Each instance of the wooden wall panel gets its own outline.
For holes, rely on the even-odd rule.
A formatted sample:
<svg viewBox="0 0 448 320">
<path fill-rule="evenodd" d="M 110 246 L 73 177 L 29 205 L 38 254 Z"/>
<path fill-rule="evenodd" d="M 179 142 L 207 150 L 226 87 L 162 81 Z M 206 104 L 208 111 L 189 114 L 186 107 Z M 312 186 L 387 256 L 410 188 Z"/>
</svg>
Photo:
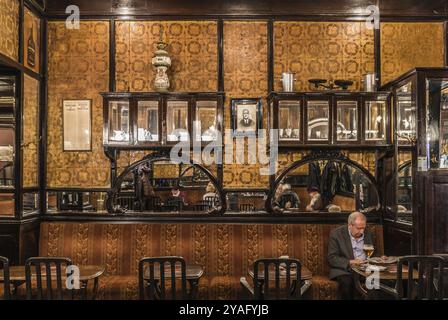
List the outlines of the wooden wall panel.
<svg viewBox="0 0 448 320">
<path fill-rule="evenodd" d="M 53 22 L 49 21 L 48 51 L 48 98 L 47 181 L 48 187 L 108 187 L 110 183 L 110 164 L 103 152 L 102 132 L 103 128 L 102 99 L 99 93 L 108 91 L 109 87 L 109 21 L 82 21 L 80 30 L 69 30 L 65 28 L 65 22 Z M 92 99 L 92 152 L 63 152 L 62 103 L 64 99 Z"/>
<path fill-rule="evenodd" d="M 25 74 L 24 81 L 23 126 L 23 140 L 22 142 L 24 146 L 23 151 L 23 187 L 38 187 L 38 157 L 39 135 L 39 81 L 26 75 Z"/>
<path fill-rule="evenodd" d="M 13 60 L 18 61 L 19 41 L 19 0 L 0 0 L 0 52 Z"/>
<path fill-rule="evenodd" d="M 117 91 L 124 91 L 141 92 L 154 91 L 153 86 L 155 71 L 151 63 L 155 50 L 155 44 L 159 41 L 161 28 L 163 41 L 169 44 L 168 51 L 172 60 L 172 66 L 168 73 L 171 84 L 170 91 L 185 92 L 217 91 L 217 70 L 218 66 L 217 57 L 217 23 L 212 21 L 178 21 L 174 22 L 164 21 L 129 21 L 123 22 L 116 22 L 116 71 Z"/>
<path fill-rule="evenodd" d="M 224 118 L 225 122 L 224 128 L 231 129 L 230 98 L 265 98 L 268 94 L 267 81 L 267 22 L 234 21 L 224 22 L 224 69 L 226 98 Z M 269 188 L 269 177 L 259 174 L 260 165 L 224 164 L 224 188 Z M 263 99 L 263 129 L 267 126 L 267 116 L 266 100 Z"/>
<path fill-rule="evenodd" d="M 27 8 L 25 8 L 24 23 L 24 44 L 23 48 L 24 54 L 24 65 L 39 74 L 40 68 L 40 47 L 41 43 L 40 30 L 40 19 L 33 13 Z M 32 38 L 35 48 L 33 49 L 35 50 L 34 61 L 30 60 L 28 56 L 28 50 L 29 42 Z"/>
<path fill-rule="evenodd" d="M 381 28 L 381 55 L 382 83 L 384 84 L 396 78 L 402 74 L 416 67 L 440 67 L 444 66 L 444 56 L 445 36 L 443 23 L 382 23 Z"/>
<path fill-rule="evenodd" d="M 361 89 L 361 83 L 362 75 L 374 71 L 374 47 L 373 30 L 367 29 L 364 22 L 275 22 L 274 27 L 274 87 L 276 91 L 282 91 L 281 76 L 282 72 L 295 72 L 296 76 L 295 91 L 308 91 L 314 89 L 307 81 L 313 78 L 319 78 L 331 80 L 345 79 L 354 81 L 354 85 L 349 89 L 356 91 Z"/>
</svg>

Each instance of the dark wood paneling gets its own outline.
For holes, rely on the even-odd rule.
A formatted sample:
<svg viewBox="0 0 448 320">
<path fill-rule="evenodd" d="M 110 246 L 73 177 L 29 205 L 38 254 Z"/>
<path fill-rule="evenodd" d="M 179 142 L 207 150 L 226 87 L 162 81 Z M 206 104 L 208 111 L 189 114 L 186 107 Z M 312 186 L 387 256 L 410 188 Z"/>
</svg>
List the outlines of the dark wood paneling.
<svg viewBox="0 0 448 320">
<path fill-rule="evenodd" d="M 329 0 L 300 1 L 290 0 L 265 0 L 261 1 L 255 0 L 208 0 L 205 6 L 204 1 L 193 0 L 150 1 L 140 0 L 133 0 L 133 8 L 117 10 L 112 9 L 112 0 L 77 0 L 48 0 L 47 9 L 48 14 L 65 14 L 65 8 L 70 5 L 78 5 L 82 15 L 99 15 L 103 14 L 116 15 L 126 15 L 130 14 L 143 15 L 171 15 L 175 16 L 182 15 L 282 15 L 286 16 L 299 15 L 320 15 L 324 16 L 345 15 L 351 15 L 360 16 L 364 14 L 364 9 L 373 3 L 371 0 L 341 0 L 337 1 Z M 401 1 L 391 0 L 382 0 L 380 6 L 382 16 L 421 16 L 440 17 L 446 14 L 445 1 L 441 0 L 405 0 Z"/>
<path fill-rule="evenodd" d="M 398 224 L 393 222 L 385 221 L 384 224 L 384 254 L 391 256 L 397 256 L 408 255 L 412 254 L 412 226 L 406 226 Z"/>
</svg>

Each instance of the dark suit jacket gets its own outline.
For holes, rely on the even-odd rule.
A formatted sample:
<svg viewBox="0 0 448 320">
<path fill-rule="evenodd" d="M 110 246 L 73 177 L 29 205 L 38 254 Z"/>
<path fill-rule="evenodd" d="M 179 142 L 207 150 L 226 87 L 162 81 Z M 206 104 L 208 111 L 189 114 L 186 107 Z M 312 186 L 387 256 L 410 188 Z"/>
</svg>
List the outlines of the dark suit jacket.
<svg viewBox="0 0 448 320">
<path fill-rule="evenodd" d="M 341 275 L 350 275 L 350 270 L 349 261 L 354 259 L 353 250 L 347 224 L 333 230 L 330 234 L 328 248 L 328 254 L 327 259 L 330 267 L 330 271 L 329 278 L 332 279 L 337 277 Z M 366 227 L 364 234 L 364 244 L 373 244 L 372 235 L 370 231 Z"/>
</svg>

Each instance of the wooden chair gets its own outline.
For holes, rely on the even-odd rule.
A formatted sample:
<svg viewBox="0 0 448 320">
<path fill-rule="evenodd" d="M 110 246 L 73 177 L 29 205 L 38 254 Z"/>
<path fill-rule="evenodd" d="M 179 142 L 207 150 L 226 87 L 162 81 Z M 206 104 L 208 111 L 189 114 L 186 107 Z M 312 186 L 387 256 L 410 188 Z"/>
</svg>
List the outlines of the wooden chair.
<svg viewBox="0 0 448 320">
<path fill-rule="evenodd" d="M 170 256 L 165 257 L 150 257 L 144 258 L 139 261 L 139 295 L 141 300 L 145 300 L 146 296 L 151 300 L 160 299 L 162 300 L 169 299 L 175 300 L 179 298 L 183 300 L 187 299 L 186 272 L 186 262 L 182 257 Z M 176 281 L 180 281 L 180 298 L 176 286 Z M 170 287 L 167 286 L 167 278 L 169 278 Z M 167 289 L 170 288 L 171 294 L 167 294 Z M 176 266 L 180 266 L 180 269 L 176 270 Z"/>
<path fill-rule="evenodd" d="M 255 206 L 252 204 L 241 204 L 239 210 L 241 212 L 254 212 L 255 210 Z"/>
<path fill-rule="evenodd" d="M 287 259 L 274 258 L 270 259 L 259 259 L 254 262 L 253 271 L 254 275 L 253 280 L 254 285 L 252 289 L 244 276 L 240 280 L 241 284 L 246 291 L 256 300 L 281 299 L 293 300 L 302 298 L 301 281 L 301 264 L 299 260 L 295 259 Z M 271 287 L 274 282 L 275 286 Z"/>
<path fill-rule="evenodd" d="M 63 300 L 67 293 L 68 293 L 71 299 L 74 299 L 75 289 L 68 289 L 66 285 L 66 278 L 71 275 L 67 267 L 72 265 L 72 261 L 67 258 L 49 257 L 35 257 L 27 259 L 25 266 L 26 285 L 27 299 L 29 300 L 34 299 L 33 294 L 33 285 L 35 285 L 37 290 L 37 300 Z M 63 278 L 63 272 L 65 273 Z M 53 288 L 54 284 L 56 288 Z"/>
<path fill-rule="evenodd" d="M 9 262 L 8 258 L 0 256 L 0 268 L 2 269 L 4 282 L 3 280 L 3 300 L 7 300 L 11 299 L 10 284 Z"/>
<path fill-rule="evenodd" d="M 436 254 L 433 256 L 438 256 L 443 258 L 444 260 L 443 278 L 441 282 L 440 282 L 442 290 L 443 290 L 443 297 L 444 299 L 448 299 L 448 254 Z M 435 285 L 437 290 L 439 290 L 438 286 L 439 284 L 438 278 L 439 276 L 436 271 L 435 281 L 434 285 Z"/>
<path fill-rule="evenodd" d="M 392 288 L 380 283 L 380 289 L 391 295 L 396 299 L 403 300 L 428 300 L 443 299 L 443 281 L 444 275 L 443 268 L 445 263 L 443 258 L 438 256 L 405 256 L 398 259 L 397 272 L 397 280 L 394 288 Z M 407 266 L 408 270 L 407 277 L 403 279 L 403 266 Z M 418 277 L 414 278 L 413 274 L 416 269 Z M 403 285 L 406 281 L 407 286 Z M 438 276 L 434 277 L 436 273 Z M 404 290 L 405 286 L 407 290 Z M 441 290 L 436 289 L 441 288 Z"/>
<path fill-rule="evenodd" d="M 212 208 L 220 205 L 218 196 L 207 196 L 204 201 L 208 204 L 210 208 Z"/>
</svg>

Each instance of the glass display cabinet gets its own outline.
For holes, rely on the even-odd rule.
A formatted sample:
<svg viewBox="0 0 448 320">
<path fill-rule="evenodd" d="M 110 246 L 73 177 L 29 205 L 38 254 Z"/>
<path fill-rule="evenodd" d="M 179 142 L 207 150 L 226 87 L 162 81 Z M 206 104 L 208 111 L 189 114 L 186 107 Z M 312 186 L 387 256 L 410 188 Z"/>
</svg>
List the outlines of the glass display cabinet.
<svg viewBox="0 0 448 320">
<path fill-rule="evenodd" d="M 448 251 L 448 214 L 446 209 L 448 205 L 447 193 L 448 187 L 448 68 L 416 68 L 385 85 L 383 89 L 392 91 L 394 95 L 394 131 L 396 143 L 396 163 L 397 173 L 394 179 L 397 208 L 395 212 L 395 222 L 405 220 L 412 226 L 413 254 L 430 254 Z M 409 162 L 406 167 L 400 165 L 400 155 L 404 152 L 409 152 Z M 402 219 L 404 213 L 407 219 Z M 407 189 L 410 185 L 411 191 Z"/>
<path fill-rule="evenodd" d="M 273 92 L 268 96 L 269 112 L 269 123 L 272 129 L 278 129 L 279 146 L 322 145 L 391 145 L 391 94 L 387 92 L 377 92 L 373 93 L 361 92 L 351 93 L 330 91 L 315 93 L 282 93 Z"/>
<path fill-rule="evenodd" d="M 224 93 L 102 93 L 104 101 L 104 119 L 103 142 L 104 146 L 126 149 L 144 149 L 150 147 L 171 146 L 179 142 L 193 141 L 205 144 L 213 141 L 217 141 L 222 130 Z"/>
</svg>

